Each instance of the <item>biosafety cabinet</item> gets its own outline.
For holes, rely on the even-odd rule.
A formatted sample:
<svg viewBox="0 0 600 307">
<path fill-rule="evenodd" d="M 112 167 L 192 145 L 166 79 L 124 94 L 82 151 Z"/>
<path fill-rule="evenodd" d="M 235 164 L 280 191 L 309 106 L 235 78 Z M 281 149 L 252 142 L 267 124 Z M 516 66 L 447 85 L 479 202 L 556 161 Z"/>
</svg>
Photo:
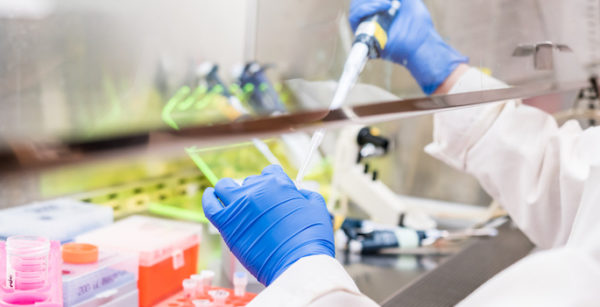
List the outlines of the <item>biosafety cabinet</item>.
<svg viewBox="0 0 600 307">
<path fill-rule="evenodd" d="M 220 236 L 209 228 L 201 206 L 202 191 L 224 177 L 243 179 L 272 163 L 279 162 L 290 176 L 295 176 L 309 149 L 311 132 L 326 127 L 325 140 L 313 159 L 303 187 L 322 192 L 331 211 L 388 224 L 427 228 L 468 228 L 502 214 L 501 204 L 495 204 L 474 179 L 426 155 L 422 148 L 432 140 L 432 114 L 509 99 L 520 99 L 556 116 L 559 123 L 574 118 L 586 127 L 597 123 L 598 89 L 595 77 L 600 61 L 600 1 L 425 0 L 440 36 L 469 59 L 470 65 L 509 84 L 508 88 L 426 97 L 404 67 L 378 59 L 370 60 L 342 108 L 327 110 L 354 36 L 347 20 L 350 1 L 207 0 L 157 1 L 127 0 L 0 0 L 0 209 L 18 207 L 12 211 L 0 211 L 0 221 L 22 219 L 32 225 L 58 225 L 69 232 L 49 239 L 68 242 L 90 230 L 79 226 L 81 219 L 62 217 L 58 206 L 32 212 L 26 210 L 61 200 L 73 205 L 99 206 L 101 213 L 113 212 L 92 228 L 100 228 L 133 215 L 146 215 L 201 225 L 203 237 L 182 248 L 189 268 L 219 270 L 218 286 L 232 286 L 235 271 L 244 270 L 226 248 L 221 252 Z M 493 268 L 474 268 L 465 278 L 474 281 L 455 292 L 467 294 L 493 274 L 526 254 L 533 246 L 519 231 L 505 225 L 500 235 L 489 241 L 468 241 L 433 255 L 427 252 L 372 256 L 337 254 L 362 290 L 379 303 L 420 293 L 419 282 L 395 295 L 396 290 L 417 279 L 432 287 L 450 263 L 454 275 L 478 252 L 500 258 Z M 0 225 L 1 232 L 11 234 L 25 225 Z M 178 256 L 169 251 L 154 262 L 173 261 Z M 148 301 L 156 302 L 176 294 L 180 287 L 174 290 Z M 250 277 L 250 291 L 259 292 L 262 287 Z M 510 252 L 493 253 L 500 244 L 510 247 Z M 139 281 L 150 275 L 134 272 Z M 139 290 L 126 286 L 128 295 Z"/>
</svg>

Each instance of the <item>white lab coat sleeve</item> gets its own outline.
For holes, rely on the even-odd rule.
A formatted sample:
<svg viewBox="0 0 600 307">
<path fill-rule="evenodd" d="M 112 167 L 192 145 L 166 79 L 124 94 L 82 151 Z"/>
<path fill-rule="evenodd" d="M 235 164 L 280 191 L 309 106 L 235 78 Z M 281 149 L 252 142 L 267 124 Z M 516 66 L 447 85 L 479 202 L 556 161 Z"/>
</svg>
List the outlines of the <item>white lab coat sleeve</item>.
<svg viewBox="0 0 600 307">
<path fill-rule="evenodd" d="M 487 192 L 504 206 L 515 222 L 534 243 L 543 248 L 551 248 L 526 257 L 491 279 L 460 303 L 460 307 L 473 306 L 599 306 L 600 294 L 597 290 L 600 280 L 600 226 L 600 213 L 600 128 L 591 128 L 583 131 L 575 121 L 567 122 L 560 128 L 551 116 L 537 109 L 513 100 L 494 105 L 436 114 L 434 120 L 434 140 L 425 150 L 432 155 L 475 176 Z M 500 82 L 471 68 L 459 81 L 450 92 L 453 93 L 506 86 Z"/>
<path fill-rule="evenodd" d="M 267 307 L 274 306 L 297 307 L 304 306 L 319 307 L 342 306 L 373 307 L 378 305 L 360 292 L 353 280 L 338 261 L 328 255 L 317 255 L 302 258 L 293 264 L 287 269 L 247 306 L 252 307 Z"/>
<path fill-rule="evenodd" d="M 515 222 L 536 245 L 543 248 L 564 245 L 570 233 L 581 196 L 583 184 L 587 177 L 589 166 L 579 155 L 586 150 L 579 150 L 586 145 L 581 143 L 582 130 L 576 122 L 567 122 L 561 129 L 550 115 L 536 108 L 524 105 L 518 99 L 486 106 L 439 113 L 434 116 L 434 142 L 426 147 L 427 152 L 453 166 L 474 175 L 479 181 L 484 189 L 496 200 L 503 205 Z M 476 90 L 507 87 L 505 84 L 472 68 L 465 73 L 454 86 L 450 93 L 456 93 Z"/>
<path fill-rule="evenodd" d="M 600 224 L 596 221 L 600 215 L 600 190 L 598 186 L 600 182 L 600 169 L 598 161 L 592 164 L 591 174 L 585 184 L 580 204 L 572 204 L 579 207 L 571 234 L 565 246 L 536 253 L 525 258 L 492 278 L 459 304 L 459 307 L 482 306 L 494 307 L 499 306 L 599 306 L 600 296 L 598 289 L 600 281 Z M 587 129 L 583 136 L 585 140 L 598 142 L 600 138 L 600 129 Z M 600 159 L 600 155 L 587 161 Z"/>
<path fill-rule="evenodd" d="M 515 307 L 544 306 L 548 307 L 577 306 L 582 307 L 587 306 L 594 307 L 600 305 L 600 294 L 597 287 L 600 283 L 600 267 L 597 260 L 589 254 L 577 249 L 564 247 L 536 253 L 525 258 L 495 276 L 457 305 L 459 307 L 476 307 L 480 306 L 493 307 L 508 306 Z"/>
</svg>

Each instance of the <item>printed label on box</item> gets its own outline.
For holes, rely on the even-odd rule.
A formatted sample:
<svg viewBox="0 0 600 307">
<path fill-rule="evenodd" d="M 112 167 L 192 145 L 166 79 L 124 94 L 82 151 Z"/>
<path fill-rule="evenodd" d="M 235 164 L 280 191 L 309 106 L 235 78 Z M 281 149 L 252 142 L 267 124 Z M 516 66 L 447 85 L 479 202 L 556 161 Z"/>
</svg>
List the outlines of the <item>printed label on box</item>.
<svg viewBox="0 0 600 307">
<path fill-rule="evenodd" d="M 109 289 L 112 289 L 122 284 L 135 280 L 135 274 L 126 271 L 110 269 L 107 268 L 93 273 L 88 276 L 79 279 L 65 284 L 63 289 L 65 298 L 65 302 L 69 302 L 69 305 L 77 303 L 97 295 Z"/>
</svg>

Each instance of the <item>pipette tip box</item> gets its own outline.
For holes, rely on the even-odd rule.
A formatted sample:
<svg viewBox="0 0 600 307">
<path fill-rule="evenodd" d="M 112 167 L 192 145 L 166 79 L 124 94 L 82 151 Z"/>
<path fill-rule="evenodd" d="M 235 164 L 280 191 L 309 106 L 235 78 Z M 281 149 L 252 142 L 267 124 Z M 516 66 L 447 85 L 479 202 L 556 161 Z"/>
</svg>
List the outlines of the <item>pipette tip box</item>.
<svg viewBox="0 0 600 307">
<path fill-rule="evenodd" d="M 100 251 L 97 255 L 97 259 L 88 263 L 70 263 L 64 256 L 64 246 L 63 249 L 63 255 L 64 261 L 62 271 L 64 307 L 92 305 L 92 302 L 96 302 L 94 306 L 107 304 L 121 299 L 129 295 L 133 292 L 137 293 L 138 267 L 138 258 L 132 254 L 122 254 Z"/>
<path fill-rule="evenodd" d="M 180 290 L 182 282 L 185 278 L 196 272 L 197 268 L 198 249 L 201 238 L 202 226 L 196 224 L 171 221 L 157 218 L 142 216 L 133 216 L 108 226 L 77 237 L 75 241 L 97 245 L 101 250 L 136 254 L 139 261 L 139 273 L 138 286 L 140 294 L 140 307 L 150 306 L 166 298 Z"/>
<path fill-rule="evenodd" d="M 76 236 L 85 232 L 111 224 L 113 220 L 112 208 L 90 204 L 71 199 L 63 198 L 45 201 L 33 203 L 26 205 L 8 209 L 0 210 L 0 240 L 5 240 L 9 237 L 18 235 L 39 236 L 65 243 L 73 240 Z"/>
<path fill-rule="evenodd" d="M 105 292 L 101 293 L 94 297 L 72 306 L 77 307 L 96 307 L 100 306 L 105 307 L 134 307 L 139 305 L 139 292 L 137 288 L 137 281 L 132 281 L 116 288 Z"/>
</svg>

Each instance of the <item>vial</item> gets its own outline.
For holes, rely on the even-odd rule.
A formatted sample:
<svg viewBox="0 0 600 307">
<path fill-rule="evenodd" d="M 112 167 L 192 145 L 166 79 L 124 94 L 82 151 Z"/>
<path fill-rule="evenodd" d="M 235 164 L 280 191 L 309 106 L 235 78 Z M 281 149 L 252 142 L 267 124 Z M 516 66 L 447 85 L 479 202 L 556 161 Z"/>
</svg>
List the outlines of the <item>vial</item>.
<svg viewBox="0 0 600 307">
<path fill-rule="evenodd" d="M 202 270 L 200 273 L 203 278 L 204 286 L 206 290 L 210 289 L 212 287 L 212 283 L 215 275 L 214 271 L 210 270 Z"/>
<path fill-rule="evenodd" d="M 191 274 L 191 279 L 195 281 L 195 286 L 196 290 L 195 293 L 197 297 L 200 297 L 205 295 L 207 290 L 208 290 L 205 286 L 204 276 L 201 274 L 193 274 L 192 276 Z"/>
<path fill-rule="evenodd" d="M 234 296 L 241 297 L 245 295 L 246 291 L 246 287 L 248 282 L 248 278 L 245 272 L 241 271 L 238 271 L 234 273 L 233 283 L 234 289 Z"/>
<path fill-rule="evenodd" d="M 221 289 L 217 290 L 213 290 L 209 291 L 209 295 L 213 298 L 214 307 L 224 307 L 227 299 L 229 296 L 229 292 Z"/>
<path fill-rule="evenodd" d="M 182 282 L 184 298 L 189 299 L 190 299 L 194 298 L 196 294 L 197 282 L 196 280 L 192 279 L 186 279 Z"/>
<path fill-rule="evenodd" d="M 6 287 L 10 289 L 23 290 L 33 290 L 42 288 L 47 284 L 48 278 L 49 255 L 50 247 L 50 241 L 44 237 L 24 236 L 15 236 L 7 238 L 6 245 Z"/>
</svg>

